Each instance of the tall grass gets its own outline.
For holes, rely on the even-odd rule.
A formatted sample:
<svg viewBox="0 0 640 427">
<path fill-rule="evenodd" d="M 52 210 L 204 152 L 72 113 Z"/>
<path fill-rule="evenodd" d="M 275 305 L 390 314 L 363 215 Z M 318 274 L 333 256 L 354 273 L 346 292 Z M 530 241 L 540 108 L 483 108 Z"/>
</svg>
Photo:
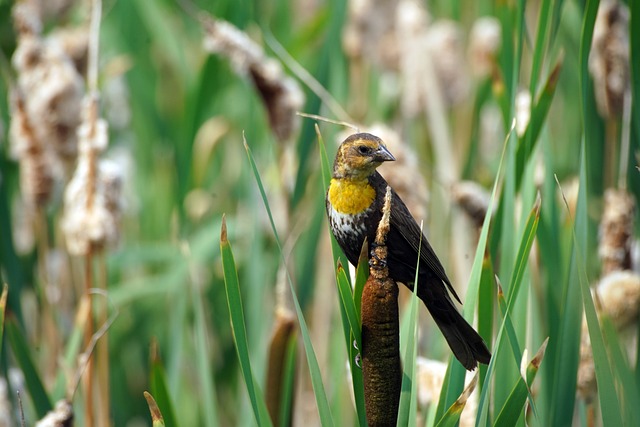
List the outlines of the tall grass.
<svg viewBox="0 0 640 427">
<path fill-rule="evenodd" d="M 413 115 L 400 94 L 404 85 L 419 85 L 396 56 L 391 66 L 376 51 L 383 43 L 364 40 L 361 55 L 352 54 L 342 35 L 353 19 L 346 2 L 244 1 L 128 1 L 105 2 L 101 24 L 99 87 L 107 119 L 117 113 L 106 100 L 121 72 L 126 93 L 115 93 L 132 114 L 125 126 L 111 126 L 109 156 L 128 166 L 125 176 L 126 207 L 119 246 L 104 250 L 106 297 L 92 295 L 95 312 L 107 305 L 106 313 L 116 319 L 108 329 L 109 384 L 97 383 L 110 398 L 109 414 L 94 413 L 101 425 L 151 425 L 150 406 L 156 425 L 270 425 L 265 399 L 271 336 L 279 308 L 294 312 L 300 335 L 286 341 L 280 409 L 282 424 L 365 425 L 360 354 L 360 298 L 366 277 L 366 258 L 352 279 L 344 256 L 330 237 L 325 217 L 324 196 L 340 126 L 304 118 L 292 138 L 282 142 L 271 130 L 265 103 L 248 74 L 237 74 L 226 58 L 204 52 L 201 11 L 239 27 L 298 80 L 306 97 L 303 111 L 365 126 L 381 121 L 398 131 L 422 173 L 431 193 L 424 229 L 462 297 L 464 317 L 474 322 L 494 354 L 490 366 L 480 366 L 475 393 L 467 400 L 459 399 L 470 378 L 449 351 L 421 303 L 401 295 L 403 382 L 399 421 L 405 425 L 467 425 L 462 407 L 477 404 L 474 425 L 636 425 L 640 419 L 638 349 L 627 350 L 629 334 L 637 334 L 638 316 L 630 330 L 621 331 L 590 291 L 599 280 L 598 229 L 607 186 L 604 159 L 612 133 L 616 144 L 626 136 L 619 129 L 629 128 L 629 166 L 620 181 L 637 201 L 640 190 L 636 156 L 640 146 L 640 62 L 639 1 L 630 1 L 630 111 L 614 119 L 600 117 L 589 62 L 599 1 L 416 1 L 428 9 L 434 23 L 451 18 L 462 30 L 462 70 L 470 68 L 467 52 L 472 24 L 481 16 L 494 16 L 503 32 L 488 75 L 463 74 L 467 90 L 457 103 L 447 104 L 452 83 L 429 82 L 439 89 L 441 99 L 422 100 Z M 0 377 L 9 384 L 0 402 L 8 402 L 15 423 L 20 393 L 26 424 L 31 426 L 65 397 L 71 401 L 79 426 L 87 419 L 86 391 L 77 386 L 89 302 L 82 303 L 83 259 L 68 254 L 60 226 L 62 203 L 58 194 L 44 210 L 39 233 L 25 217 L 18 164 L 10 156 L 8 128 L 13 118 L 7 96 L 17 78 L 10 61 L 17 44 L 11 21 L 11 2 L 0 2 L 0 225 L 0 278 L 9 288 L 0 300 L 0 336 Z M 457 179 L 472 180 L 493 191 L 481 228 L 473 226 L 451 200 L 447 175 L 460 169 Z M 440 392 L 428 402 L 416 399 L 422 390 L 416 356 L 448 362 Z M 598 390 L 586 400 L 578 396 L 582 333 L 589 334 Z M 329 93 L 345 114 L 330 103 L 278 50 L 275 41 Z M 522 133 L 514 125 L 520 93 L 530 94 L 530 120 Z M 44 31 L 84 22 L 88 12 L 76 5 L 62 21 L 48 21 Z M 369 24 L 383 26 L 397 18 L 372 9 Z M 410 51 L 410 40 L 393 41 L 391 56 Z M 434 60 L 433 69 L 447 62 L 444 50 Z M 444 148 L 433 128 L 451 137 Z M 96 330 L 108 318 L 96 313 Z M 51 326 L 60 338 L 45 333 Z M 449 149 L 450 161 L 439 157 Z M 45 242 L 37 248 L 29 239 Z"/>
</svg>

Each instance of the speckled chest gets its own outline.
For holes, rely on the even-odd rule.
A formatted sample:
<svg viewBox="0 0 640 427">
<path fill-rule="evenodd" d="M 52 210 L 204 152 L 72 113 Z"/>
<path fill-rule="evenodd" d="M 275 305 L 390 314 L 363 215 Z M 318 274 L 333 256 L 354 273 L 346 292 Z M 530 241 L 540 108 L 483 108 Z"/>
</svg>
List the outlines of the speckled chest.
<svg viewBox="0 0 640 427">
<path fill-rule="evenodd" d="M 331 230 L 338 243 L 351 263 L 356 265 L 363 243 L 369 232 L 368 224 L 372 221 L 372 216 L 375 214 L 374 203 L 367 209 L 357 214 L 347 214 L 338 212 L 327 202 L 327 213 Z"/>
</svg>

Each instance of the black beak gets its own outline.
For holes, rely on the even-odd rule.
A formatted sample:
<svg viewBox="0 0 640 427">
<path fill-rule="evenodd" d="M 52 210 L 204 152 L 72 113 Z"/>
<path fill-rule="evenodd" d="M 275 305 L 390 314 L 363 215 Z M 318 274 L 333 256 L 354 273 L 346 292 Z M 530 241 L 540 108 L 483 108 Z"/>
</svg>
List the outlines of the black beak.
<svg viewBox="0 0 640 427">
<path fill-rule="evenodd" d="M 390 153 L 386 147 L 380 144 L 380 148 L 374 153 L 374 157 L 375 161 L 383 162 L 388 161 L 394 161 L 396 160 L 394 156 Z"/>
</svg>

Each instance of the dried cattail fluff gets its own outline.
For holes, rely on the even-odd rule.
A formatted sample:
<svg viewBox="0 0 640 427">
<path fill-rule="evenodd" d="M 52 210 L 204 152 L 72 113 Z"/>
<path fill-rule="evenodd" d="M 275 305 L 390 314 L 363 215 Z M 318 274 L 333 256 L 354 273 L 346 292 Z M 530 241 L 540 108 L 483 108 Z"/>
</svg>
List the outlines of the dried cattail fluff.
<svg viewBox="0 0 640 427">
<path fill-rule="evenodd" d="M 65 17 L 70 11 L 75 4 L 77 0 L 38 0 L 42 4 L 43 14 L 46 20 L 53 20 L 57 21 Z"/>
<path fill-rule="evenodd" d="M 447 364 L 440 361 L 432 360 L 418 356 L 416 361 L 417 365 L 417 378 L 418 400 L 421 407 L 424 407 L 429 404 L 434 404 L 438 402 L 447 368 Z M 471 426 L 475 425 L 475 417 L 477 410 L 477 393 L 473 393 L 469 398 L 462 412 L 460 420 L 460 426 Z M 471 378 L 467 376 L 467 382 Z"/>
<path fill-rule="evenodd" d="M 596 395 L 597 391 L 597 385 L 595 372 L 595 368 L 592 349 L 586 319 L 583 317 L 581 332 L 580 351 L 580 356 L 577 375 L 577 395 L 583 400 L 588 403 L 592 401 Z"/>
<path fill-rule="evenodd" d="M 453 200 L 464 212 L 471 220 L 477 228 L 482 227 L 489 205 L 490 199 L 490 195 L 488 191 L 478 183 L 471 181 L 462 181 L 452 185 L 452 196 Z"/>
<path fill-rule="evenodd" d="M 399 49 L 395 32 L 395 22 L 389 18 L 395 16 L 398 5 L 403 0 L 350 0 L 349 5 L 348 16 L 343 35 L 343 47 L 346 55 L 355 60 L 365 59 L 385 69 L 397 70 Z"/>
<path fill-rule="evenodd" d="M 429 202 L 429 192 L 415 152 L 405 143 L 396 131 L 381 123 L 377 123 L 359 128 L 363 132 L 368 132 L 381 138 L 397 160 L 389 164 L 384 164 L 379 167 L 380 172 L 404 201 L 412 214 L 418 221 L 423 220 L 427 223 L 427 206 Z M 338 144 L 351 133 L 344 130 L 335 137 Z"/>
<path fill-rule="evenodd" d="M 289 140 L 299 128 L 299 117 L 295 114 L 304 105 L 304 95 L 296 80 L 286 75 L 279 62 L 266 56 L 262 48 L 252 40 L 243 32 L 226 21 L 211 18 L 202 21 L 205 29 L 204 48 L 209 52 L 224 55 L 229 59 L 238 73 L 249 75 L 257 89 L 267 109 L 271 128 L 276 137 L 283 141 Z"/>
<path fill-rule="evenodd" d="M 637 273 L 630 271 L 614 271 L 603 277 L 592 292 L 594 298 L 597 303 L 596 308 L 598 314 L 606 315 L 612 322 L 618 331 L 623 331 L 637 322 L 640 304 L 640 277 Z M 595 370 L 590 339 L 586 320 L 583 316 L 579 366 L 578 373 L 578 395 L 588 403 L 595 397 L 597 389 Z"/>
<path fill-rule="evenodd" d="M 37 18 L 25 12 L 29 10 L 35 14 L 27 3 L 18 3 L 14 8 L 14 23 L 19 33 L 17 47 L 12 59 L 13 65 L 18 76 L 18 86 L 25 97 L 25 110 L 30 119 L 35 137 L 54 148 L 58 155 L 67 160 L 73 160 L 77 151 L 76 129 L 80 121 L 81 100 L 83 95 L 83 80 L 75 68 L 72 61 L 54 39 L 44 39 L 40 37 L 41 25 L 37 23 Z"/>
<path fill-rule="evenodd" d="M 532 101 L 530 92 L 527 90 L 520 90 L 517 94 L 515 100 L 515 108 L 516 128 L 516 132 L 519 137 L 523 136 L 529 124 L 530 119 L 531 115 L 531 105 Z"/>
<path fill-rule="evenodd" d="M 594 29 L 592 47 L 589 58 L 589 69 L 593 77 L 598 110 L 603 117 L 616 117 L 621 114 L 623 107 L 625 94 L 629 89 L 630 68 L 629 61 L 629 13 L 628 6 L 618 0 L 608 0 L 600 3 Z"/>
<path fill-rule="evenodd" d="M 468 56 L 471 72 L 478 77 L 485 77 L 491 75 L 496 68 L 496 62 L 497 56 L 501 47 L 502 39 L 501 26 L 497 17 L 479 17 L 474 23 L 471 29 L 469 37 Z"/>
<path fill-rule="evenodd" d="M 448 106 L 454 105 L 465 99 L 470 89 L 464 52 L 463 34 L 460 25 L 454 21 L 448 20 L 439 20 L 429 26 L 426 36 L 426 43 L 428 52 L 431 56 L 441 90 L 444 96 L 444 99 Z"/>
<path fill-rule="evenodd" d="M 75 68 L 80 75 L 86 75 L 87 71 L 88 57 L 88 52 L 89 36 L 88 27 L 82 26 L 81 27 L 59 28 L 55 28 L 47 37 L 47 39 L 59 46 L 72 62 Z"/>
<path fill-rule="evenodd" d="M 23 198 L 29 207 L 44 206 L 52 197 L 56 177 L 54 157 L 47 145 L 43 144 L 41 139 L 36 137 L 33 124 L 26 110 L 24 95 L 18 90 L 13 90 L 12 95 L 12 118 L 10 128 L 11 151 L 13 156 L 18 159 L 20 169 L 20 185 Z"/>
<path fill-rule="evenodd" d="M 633 234 L 635 211 L 635 202 L 632 195 L 623 190 L 608 189 L 605 193 L 604 200 L 604 210 L 599 229 L 599 255 L 602 261 L 602 276 L 616 270 L 626 270 L 631 269 L 631 249 Z"/>
<path fill-rule="evenodd" d="M 24 0 L 15 2 L 12 12 L 13 23 L 17 33 L 21 36 L 31 35 L 34 36 L 39 36 L 42 32 L 42 13 L 39 1 L 35 0 Z"/>
<path fill-rule="evenodd" d="M 69 427 L 73 425 L 73 420 L 74 416 L 73 412 L 73 408 L 71 404 L 68 400 L 64 399 L 57 402 L 53 410 L 48 412 L 44 418 L 36 422 L 36 427 Z"/>
<path fill-rule="evenodd" d="M 640 305 L 640 276 L 631 271 L 615 271 L 608 274 L 602 278 L 596 289 L 600 305 L 599 311 L 606 314 L 617 328 L 622 329 L 636 322 Z"/>
<path fill-rule="evenodd" d="M 424 102 L 423 96 L 427 91 L 425 80 L 425 54 L 427 50 L 426 41 L 427 26 L 430 19 L 423 2 L 419 2 L 415 0 L 402 0 L 398 5 L 396 17 L 397 40 L 402 42 L 402 48 L 399 53 L 399 64 L 403 85 L 401 100 L 403 114 L 408 117 L 415 117 L 423 110 Z"/>
<path fill-rule="evenodd" d="M 91 250 L 100 250 L 107 244 L 112 244 L 117 242 L 119 238 L 119 228 L 122 206 L 121 198 L 122 188 L 122 172 L 120 167 L 116 164 L 107 160 L 102 160 L 98 162 L 97 155 L 106 148 L 108 140 L 107 131 L 107 124 L 105 120 L 88 117 L 79 128 L 80 152 L 75 172 L 65 191 L 65 210 L 62 222 L 62 228 L 65 235 L 69 252 L 75 255 L 87 254 Z"/>
</svg>

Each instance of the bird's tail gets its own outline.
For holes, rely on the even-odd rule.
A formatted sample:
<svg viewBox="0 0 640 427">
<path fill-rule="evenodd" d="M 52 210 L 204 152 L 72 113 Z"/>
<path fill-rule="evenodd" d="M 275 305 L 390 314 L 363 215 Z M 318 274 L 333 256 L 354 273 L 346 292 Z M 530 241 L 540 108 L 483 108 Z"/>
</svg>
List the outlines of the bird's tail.
<svg viewBox="0 0 640 427">
<path fill-rule="evenodd" d="M 444 287 L 428 286 L 419 286 L 418 298 L 422 299 L 429 311 L 448 343 L 454 355 L 467 370 L 474 370 L 477 366 L 477 362 L 488 364 L 491 358 L 491 354 L 483 340 L 470 324 L 466 321 L 456 308 Z M 421 288 L 425 290 L 420 293 Z"/>
</svg>

